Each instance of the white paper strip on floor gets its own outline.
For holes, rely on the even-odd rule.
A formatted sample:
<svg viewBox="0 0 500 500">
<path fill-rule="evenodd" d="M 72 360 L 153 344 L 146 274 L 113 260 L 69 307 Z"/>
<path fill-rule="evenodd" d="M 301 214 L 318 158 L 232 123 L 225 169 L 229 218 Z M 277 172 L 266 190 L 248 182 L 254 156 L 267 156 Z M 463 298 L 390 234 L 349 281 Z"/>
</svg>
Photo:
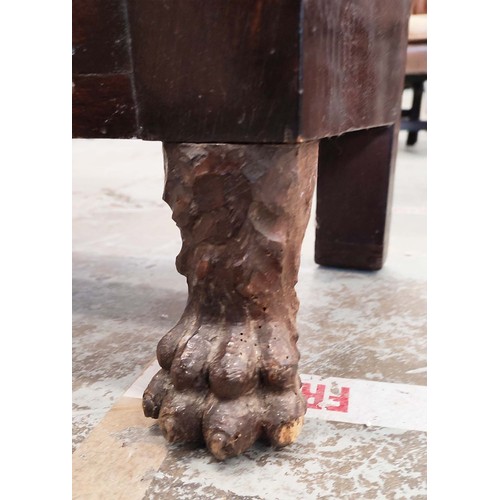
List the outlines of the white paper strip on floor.
<svg viewBox="0 0 500 500">
<path fill-rule="evenodd" d="M 145 390 L 152 378 L 160 369 L 160 367 L 156 360 L 143 372 L 143 373 L 133 384 L 126 392 L 123 396 L 133 398 L 138 398 L 142 399 L 143 394 Z"/>
<path fill-rule="evenodd" d="M 308 403 L 307 417 L 333 421 L 410 430 L 426 431 L 426 404 L 427 388 L 422 386 L 333 377 L 325 379 L 315 375 L 301 374 L 302 390 Z M 147 369 L 125 393 L 125 397 L 140 398 L 152 377 L 160 368 L 156 361 Z"/>
<path fill-rule="evenodd" d="M 301 374 L 302 390 L 308 403 L 307 417 L 313 417 L 328 420 L 351 423 L 410 430 L 426 431 L 426 405 L 427 387 L 423 386 L 381 382 L 358 379 L 336 378 L 323 378 L 313 375 Z"/>
</svg>

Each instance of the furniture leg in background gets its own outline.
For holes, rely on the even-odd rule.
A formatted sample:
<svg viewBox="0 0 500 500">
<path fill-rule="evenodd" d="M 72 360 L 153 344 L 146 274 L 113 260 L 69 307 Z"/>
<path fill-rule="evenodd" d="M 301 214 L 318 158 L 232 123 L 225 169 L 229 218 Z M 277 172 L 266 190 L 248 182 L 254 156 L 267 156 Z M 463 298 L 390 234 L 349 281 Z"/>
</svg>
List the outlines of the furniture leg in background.
<svg viewBox="0 0 500 500">
<path fill-rule="evenodd" d="M 409 24 L 408 42 L 404 85 L 405 89 L 411 89 L 412 93 L 412 103 L 410 109 L 403 109 L 401 115 L 401 129 L 409 131 L 406 144 L 409 146 L 416 144 L 418 137 L 418 132 L 422 130 L 427 130 L 427 121 L 421 119 L 421 112 L 422 98 L 424 90 L 424 85 L 427 79 L 427 4 L 426 0 L 412 0 L 411 13 Z"/>
<path fill-rule="evenodd" d="M 315 260 L 319 265 L 366 270 L 377 270 L 382 268 L 387 252 L 393 180 L 397 141 L 395 136 L 397 127 L 393 125 L 347 133 L 337 137 L 322 139 L 319 148 L 317 194 Z"/>
<path fill-rule="evenodd" d="M 421 130 L 427 130 L 427 120 L 421 120 L 421 109 L 424 90 L 424 84 L 427 79 L 427 74 L 423 75 L 408 75 L 405 80 L 405 88 L 411 89 L 412 93 L 412 103 L 411 108 L 402 110 L 402 117 L 401 128 L 408 131 L 408 135 L 406 144 L 410 146 L 416 144 L 418 137 L 418 132 Z"/>
</svg>

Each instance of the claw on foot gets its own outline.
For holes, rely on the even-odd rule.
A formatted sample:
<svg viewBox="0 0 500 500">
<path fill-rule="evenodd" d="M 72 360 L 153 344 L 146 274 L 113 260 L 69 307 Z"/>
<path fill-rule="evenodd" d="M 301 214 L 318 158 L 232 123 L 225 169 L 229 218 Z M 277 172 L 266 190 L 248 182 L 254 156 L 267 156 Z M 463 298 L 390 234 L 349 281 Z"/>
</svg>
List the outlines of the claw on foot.
<svg viewBox="0 0 500 500">
<path fill-rule="evenodd" d="M 168 442 L 205 443 L 212 454 L 220 461 L 244 453 L 258 438 L 266 438 L 276 449 L 290 444 L 296 440 L 302 428 L 306 406 L 300 388 L 294 357 L 289 364 L 277 362 L 271 354 L 275 352 L 285 352 L 284 358 L 293 356 L 293 346 L 288 344 L 282 332 L 280 337 L 269 338 L 265 332 L 259 337 L 255 331 L 246 329 L 244 325 L 233 326 L 217 337 L 215 327 L 200 327 L 184 345 L 183 349 L 177 348 L 170 371 L 162 369 L 154 376 L 144 393 L 143 408 L 146 416 L 159 419 L 159 425 Z M 258 378 L 258 366 L 268 376 Z M 268 341 L 273 344 L 273 349 L 267 350 Z"/>
</svg>

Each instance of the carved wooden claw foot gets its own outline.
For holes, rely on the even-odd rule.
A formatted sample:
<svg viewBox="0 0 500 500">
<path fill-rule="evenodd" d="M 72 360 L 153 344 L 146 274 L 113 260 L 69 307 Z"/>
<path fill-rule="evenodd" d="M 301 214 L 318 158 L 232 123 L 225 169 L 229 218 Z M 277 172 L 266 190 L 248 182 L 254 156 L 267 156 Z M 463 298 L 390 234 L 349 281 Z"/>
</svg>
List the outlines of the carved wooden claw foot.
<svg viewBox="0 0 500 500">
<path fill-rule="evenodd" d="M 189 296 L 185 311 L 177 325 L 160 340 L 156 351 L 161 368 L 144 392 L 143 407 L 146 416 L 158 418 L 164 435 L 171 442 L 205 442 L 212 454 L 220 460 L 243 453 L 260 437 L 277 447 L 291 444 L 300 433 L 306 408 L 297 371 L 299 357 L 295 324 L 298 302 L 294 289 L 297 279 L 301 244 L 308 219 L 316 172 L 317 143 L 296 145 L 252 145 L 196 144 L 164 145 L 166 172 L 165 199 L 172 208 L 174 219 L 181 231 L 183 245 L 177 260 L 177 270 L 187 277 Z"/>
</svg>

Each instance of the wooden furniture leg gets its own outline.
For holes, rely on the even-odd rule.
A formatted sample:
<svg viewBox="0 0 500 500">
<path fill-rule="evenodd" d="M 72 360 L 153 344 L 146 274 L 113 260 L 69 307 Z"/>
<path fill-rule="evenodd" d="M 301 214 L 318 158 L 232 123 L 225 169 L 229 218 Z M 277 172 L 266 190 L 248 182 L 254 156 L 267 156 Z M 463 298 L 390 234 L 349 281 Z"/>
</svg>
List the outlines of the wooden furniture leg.
<svg viewBox="0 0 500 500">
<path fill-rule="evenodd" d="M 385 260 L 387 246 L 395 159 L 397 146 L 396 127 L 392 125 L 347 133 L 340 136 L 321 140 L 319 150 L 317 198 L 315 260 L 319 265 L 366 270 L 380 270 Z"/>
<path fill-rule="evenodd" d="M 412 105 L 407 114 L 408 120 L 415 127 L 415 131 L 409 127 L 408 135 L 406 144 L 409 146 L 416 144 L 418 137 L 418 132 L 421 128 L 426 130 L 426 123 L 422 122 L 420 119 L 422 100 L 424 89 L 424 82 L 427 77 L 416 78 L 411 81 L 411 87 L 413 95 L 412 98 Z"/>
<path fill-rule="evenodd" d="M 187 278 L 189 296 L 185 310 L 177 325 L 160 340 L 156 351 L 161 368 L 144 393 L 143 406 L 146 415 L 158 419 L 163 433 L 170 442 L 205 442 L 214 456 L 220 460 L 242 453 L 261 436 L 277 447 L 291 444 L 299 434 L 306 408 L 297 371 L 299 357 L 295 319 L 299 304 L 294 289 L 299 267 L 301 245 L 309 214 L 316 176 L 318 142 L 289 145 L 164 144 L 166 179 L 164 200 L 172 207 L 174 219 L 180 229 L 183 243 L 177 262 L 177 270 Z"/>
<path fill-rule="evenodd" d="M 160 341 L 157 351 L 161 369 L 144 393 L 144 413 L 158 420 L 169 441 L 204 441 L 219 460 L 243 452 L 261 435 L 278 447 L 292 442 L 298 435 L 305 409 L 298 376 L 295 320 L 298 304 L 294 293 L 302 238 L 306 226 L 317 166 L 318 141 L 328 136 L 321 146 L 316 259 L 321 264 L 376 269 L 383 263 L 393 159 L 393 127 L 386 126 L 400 120 L 400 104 L 405 67 L 410 0 L 210 0 L 74 0 L 73 91 L 74 137 L 136 138 L 163 142 L 168 173 L 165 194 L 184 241 L 177 263 L 179 271 L 187 277 L 189 297 L 186 309 L 178 324 Z"/>
</svg>

